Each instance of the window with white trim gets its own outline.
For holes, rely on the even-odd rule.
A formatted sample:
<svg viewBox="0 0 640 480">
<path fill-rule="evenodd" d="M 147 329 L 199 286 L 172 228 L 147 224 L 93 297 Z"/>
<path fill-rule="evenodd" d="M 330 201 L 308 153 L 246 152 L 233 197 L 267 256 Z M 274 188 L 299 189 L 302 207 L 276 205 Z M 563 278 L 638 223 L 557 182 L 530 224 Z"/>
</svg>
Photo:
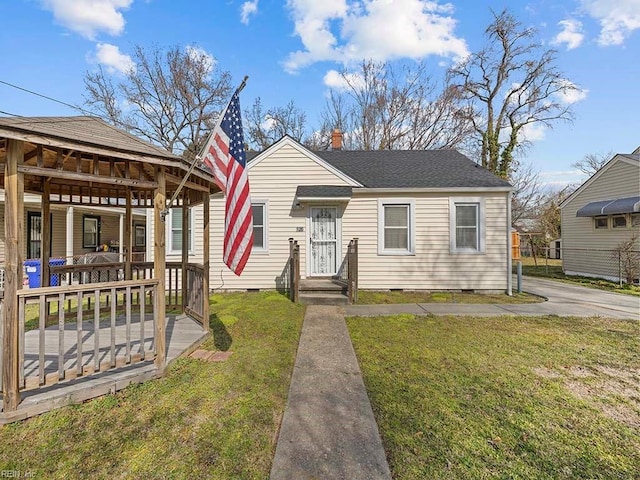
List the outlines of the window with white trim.
<svg viewBox="0 0 640 480">
<path fill-rule="evenodd" d="M 253 221 L 253 230 L 254 238 L 253 251 L 260 252 L 268 252 L 268 236 L 267 209 L 268 201 L 252 201 Z"/>
<path fill-rule="evenodd" d="M 170 209 L 169 234 L 169 242 L 168 249 L 171 254 L 178 254 L 182 253 L 182 209 L 180 208 Z M 189 208 L 189 251 L 191 254 L 194 250 L 193 223 L 193 217 L 192 210 Z"/>
<path fill-rule="evenodd" d="M 451 240 L 450 249 L 452 253 L 483 253 L 485 249 L 484 242 L 484 218 L 483 203 L 481 198 L 452 198 L 450 201 L 450 232 Z"/>
<path fill-rule="evenodd" d="M 378 253 L 382 255 L 413 255 L 415 251 L 414 224 L 414 202 L 411 200 L 392 200 L 379 200 L 378 225 L 379 236 L 378 241 Z"/>
</svg>

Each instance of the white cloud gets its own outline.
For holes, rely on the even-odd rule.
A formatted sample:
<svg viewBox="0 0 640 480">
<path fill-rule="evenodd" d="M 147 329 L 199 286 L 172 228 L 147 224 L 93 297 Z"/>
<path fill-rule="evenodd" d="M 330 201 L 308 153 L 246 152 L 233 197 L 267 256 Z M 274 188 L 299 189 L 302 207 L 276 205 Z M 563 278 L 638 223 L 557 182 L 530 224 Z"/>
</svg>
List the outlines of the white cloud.
<svg viewBox="0 0 640 480">
<path fill-rule="evenodd" d="M 584 39 L 584 35 L 582 32 L 582 24 L 580 21 L 572 19 L 561 20 L 558 24 L 563 28 L 554 38 L 552 42 L 553 44 L 558 45 L 566 44 L 567 50 L 571 50 L 580 46 Z"/>
<path fill-rule="evenodd" d="M 57 22 L 89 39 L 94 39 L 98 33 L 102 32 L 112 35 L 120 35 L 124 29 L 125 21 L 121 11 L 129 8 L 134 0 L 41 0 L 45 9 L 52 11 Z"/>
<path fill-rule="evenodd" d="M 583 100 L 587 97 L 588 91 L 587 89 L 582 89 L 569 80 L 564 80 L 563 83 L 566 88 L 562 92 L 558 94 L 559 99 L 562 103 L 569 104 L 573 104 Z"/>
<path fill-rule="evenodd" d="M 252 1 L 247 1 L 242 4 L 241 9 L 241 22 L 246 25 L 248 25 L 250 16 L 256 14 L 258 10 L 258 0 L 250 0 Z"/>
<path fill-rule="evenodd" d="M 135 65 L 130 56 L 122 53 L 117 46 L 106 43 L 98 43 L 96 46 L 96 55 L 95 60 L 100 64 L 106 67 L 110 73 L 119 72 L 125 74 L 135 69 Z"/>
<path fill-rule="evenodd" d="M 210 73 L 213 69 L 216 62 L 215 57 L 200 47 L 192 46 L 188 45 L 190 46 L 186 46 L 185 50 L 188 56 L 195 62 L 201 62 L 206 68 L 207 73 Z"/>
<path fill-rule="evenodd" d="M 598 39 L 598 43 L 603 46 L 623 44 L 627 37 L 629 37 L 633 31 L 640 28 L 640 0 L 583 0 L 582 3 L 584 9 L 589 15 L 600 22 L 601 30 Z"/>
<path fill-rule="evenodd" d="M 287 4 L 292 13 L 296 33 L 304 44 L 304 49 L 291 53 L 285 63 L 285 68 L 292 72 L 319 61 L 336 61 L 346 63 L 368 59 L 379 61 L 403 57 L 422 58 L 431 55 L 457 59 L 464 58 L 468 53 L 466 42 L 454 34 L 456 22 L 452 16 L 453 8 L 451 4 L 441 4 L 436 0 L 363 0 L 359 1 L 327 0 L 320 2 L 313 0 L 288 0 Z"/>
<path fill-rule="evenodd" d="M 525 125 L 518 133 L 519 140 L 523 141 L 532 142 L 543 140 L 545 137 L 547 127 L 543 124 L 539 122 L 537 123 L 530 123 Z"/>
<path fill-rule="evenodd" d="M 357 89 L 364 88 L 365 84 L 364 78 L 359 73 L 347 73 L 343 75 L 335 70 L 330 70 L 325 75 L 323 79 L 324 84 L 328 87 L 337 90 L 345 90 L 351 87 L 353 87 Z"/>
</svg>

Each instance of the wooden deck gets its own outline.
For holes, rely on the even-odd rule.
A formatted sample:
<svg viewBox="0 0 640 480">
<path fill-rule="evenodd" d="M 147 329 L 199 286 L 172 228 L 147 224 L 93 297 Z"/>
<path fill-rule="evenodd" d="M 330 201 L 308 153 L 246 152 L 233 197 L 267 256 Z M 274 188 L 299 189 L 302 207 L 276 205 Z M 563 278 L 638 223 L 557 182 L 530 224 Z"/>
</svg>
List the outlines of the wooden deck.
<svg viewBox="0 0 640 480">
<path fill-rule="evenodd" d="M 15 412 L 0 412 L 0 425 L 27 418 L 67 405 L 77 403 L 120 390 L 132 383 L 138 383 L 161 376 L 163 372 L 158 370 L 153 361 L 153 356 L 148 354 L 142 361 L 121 368 L 95 373 L 31 390 L 23 390 L 22 401 Z M 180 314 L 166 316 L 166 355 L 167 365 L 182 355 L 190 353 L 208 336 L 200 324 L 186 315 Z M 98 331 L 99 347 L 99 358 L 95 359 L 95 335 L 93 322 L 82 322 L 82 365 L 102 365 L 112 359 L 110 322 L 101 322 Z M 24 376 L 27 381 L 38 376 L 39 340 L 39 330 L 25 332 L 24 359 Z M 45 374 L 54 374 L 59 371 L 59 334 L 58 325 L 45 328 Z M 77 325 L 73 323 L 65 324 L 64 347 L 64 371 L 71 371 L 76 367 L 78 358 L 77 345 Z M 144 337 L 142 348 L 139 341 L 130 343 L 130 351 L 132 355 L 142 352 L 153 352 L 154 319 L 147 315 L 143 325 Z M 115 358 L 123 358 L 126 354 L 127 326 L 124 317 L 116 321 L 115 338 Z M 131 322 L 130 329 L 139 332 L 141 322 Z"/>
</svg>

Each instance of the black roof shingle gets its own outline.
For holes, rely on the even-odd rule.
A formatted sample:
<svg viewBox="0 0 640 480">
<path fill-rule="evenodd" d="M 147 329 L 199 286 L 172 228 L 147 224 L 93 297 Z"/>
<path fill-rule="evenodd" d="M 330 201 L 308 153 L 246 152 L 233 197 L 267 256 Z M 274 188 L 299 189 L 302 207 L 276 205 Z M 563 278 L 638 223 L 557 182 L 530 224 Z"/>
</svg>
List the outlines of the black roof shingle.
<svg viewBox="0 0 640 480">
<path fill-rule="evenodd" d="M 467 157 L 455 150 L 401 150 L 355 151 L 340 150 L 342 151 L 316 151 L 315 154 L 331 165 L 368 188 L 499 188 L 510 187 L 510 184 L 472 161 Z"/>
</svg>

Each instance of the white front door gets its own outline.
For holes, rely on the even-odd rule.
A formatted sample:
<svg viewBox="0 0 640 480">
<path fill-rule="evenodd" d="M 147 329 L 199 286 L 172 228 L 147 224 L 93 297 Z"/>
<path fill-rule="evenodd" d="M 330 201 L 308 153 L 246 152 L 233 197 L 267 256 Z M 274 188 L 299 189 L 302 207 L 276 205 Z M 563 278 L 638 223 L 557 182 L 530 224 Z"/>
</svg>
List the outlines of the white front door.
<svg viewBox="0 0 640 480">
<path fill-rule="evenodd" d="M 338 209 L 335 207 L 310 207 L 310 230 L 309 247 L 310 257 L 308 260 L 310 264 L 310 275 L 315 276 L 327 276 L 336 274 L 338 262 L 337 258 L 338 254 Z"/>
</svg>

